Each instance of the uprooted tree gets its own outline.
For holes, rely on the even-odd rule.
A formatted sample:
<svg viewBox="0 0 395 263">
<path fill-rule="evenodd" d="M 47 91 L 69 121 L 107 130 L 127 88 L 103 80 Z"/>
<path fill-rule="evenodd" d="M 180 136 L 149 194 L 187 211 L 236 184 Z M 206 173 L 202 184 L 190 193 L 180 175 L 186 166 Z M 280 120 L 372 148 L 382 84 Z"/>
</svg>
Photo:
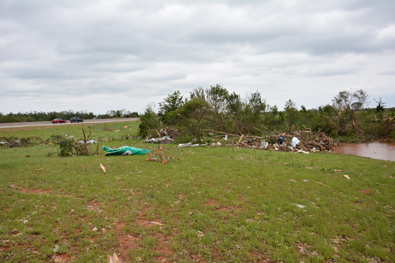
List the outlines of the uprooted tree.
<svg viewBox="0 0 395 263">
<path fill-rule="evenodd" d="M 340 132 L 344 132 L 350 127 L 346 127 L 351 125 L 353 129 L 357 132 L 358 135 L 362 140 L 365 136 L 364 132 L 361 129 L 358 123 L 358 120 L 354 112 L 360 110 L 367 104 L 368 95 L 365 91 L 361 90 L 357 90 L 357 91 L 353 93 L 349 91 L 341 91 L 338 95 L 334 97 L 333 102 L 333 106 L 336 110 L 338 114 L 338 128 Z"/>
</svg>

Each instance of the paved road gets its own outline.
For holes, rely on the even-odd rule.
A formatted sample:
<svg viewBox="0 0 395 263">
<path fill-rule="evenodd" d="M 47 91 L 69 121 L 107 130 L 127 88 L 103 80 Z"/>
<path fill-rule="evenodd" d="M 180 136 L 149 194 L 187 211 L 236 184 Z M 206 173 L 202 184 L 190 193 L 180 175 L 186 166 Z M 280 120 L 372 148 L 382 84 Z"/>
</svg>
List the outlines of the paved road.
<svg viewBox="0 0 395 263">
<path fill-rule="evenodd" d="M 3 128 L 25 127 L 30 126 L 40 126 L 59 125 L 79 125 L 79 123 L 70 123 L 70 121 L 66 121 L 68 122 L 64 124 L 53 124 L 49 121 L 41 121 L 39 122 L 27 122 L 7 123 L 0 123 L 0 129 Z M 100 119 L 94 120 L 92 119 L 88 120 L 84 120 L 84 124 L 92 124 L 103 123 L 118 122 L 135 121 L 139 119 L 140 118 L 116 118 L 114 119 Z"/>
</svg>

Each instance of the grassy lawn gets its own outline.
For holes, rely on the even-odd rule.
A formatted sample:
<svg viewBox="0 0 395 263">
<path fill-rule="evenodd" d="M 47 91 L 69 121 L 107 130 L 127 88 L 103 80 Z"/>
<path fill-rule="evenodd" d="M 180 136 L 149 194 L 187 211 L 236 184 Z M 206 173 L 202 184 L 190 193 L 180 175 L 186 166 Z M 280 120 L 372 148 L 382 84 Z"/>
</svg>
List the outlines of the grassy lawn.
<svg viewBox="0 0 395 263">
<path fill-rule="evenodd" d="M 116 253 L 126 262 L 360 262 L 395 261 L 395 162 L 391 162 L 322 152 L 311 155 L 220 147 L 178 148 L 174 145 L 165 145 L 175 157 L 167 164 L 144 161 L 148 156 L 122 156 L 104 157 L 104 152 L 100 150 L 99 155 L 67 157 L 57 157 L 58 145 L 45 144 L 32 147 L 9 148 L 0 147 L 0 262 L 107 262 L 106 255 Z M 138 122 L 91 125 L 93 139 L 99 140 L 100 146 L 118 147 L 126 145 L 155 150 L 157 145 L 145 144 L 138 140 L 124 140 L 125 136 L 137 133 Z M 89 125 L 78 124 L 6 129 L 0 129 L 0 137 L 23 137 L 36 136 L 48 139 L 52 134 L 61 135 L 68 133 L 82 138 L 81 128 Z M 100 163 L 106 167 L 106 173 L 100 169 Z"/>
</svg>

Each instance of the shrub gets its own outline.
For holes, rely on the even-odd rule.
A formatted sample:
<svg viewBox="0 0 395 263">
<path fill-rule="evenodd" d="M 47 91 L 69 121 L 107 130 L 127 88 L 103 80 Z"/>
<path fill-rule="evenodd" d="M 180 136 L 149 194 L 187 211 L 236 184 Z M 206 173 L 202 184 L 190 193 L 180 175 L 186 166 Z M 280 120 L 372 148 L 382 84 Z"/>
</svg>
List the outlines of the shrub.
<svg viewBox="0 0 395 263">
<path fill-rule="evenodd" d="M 139 135 L 143 137 L 149 135 L 151 129 L 152 130 L 156 130 L 160 127 L 160 123 L 159 116 L 154 112 L 153 107 L 149 105 L 145 110 L 145 112 L 140 116 L 140 120 L 141 122 L 139 126 Z"/>
</svg>

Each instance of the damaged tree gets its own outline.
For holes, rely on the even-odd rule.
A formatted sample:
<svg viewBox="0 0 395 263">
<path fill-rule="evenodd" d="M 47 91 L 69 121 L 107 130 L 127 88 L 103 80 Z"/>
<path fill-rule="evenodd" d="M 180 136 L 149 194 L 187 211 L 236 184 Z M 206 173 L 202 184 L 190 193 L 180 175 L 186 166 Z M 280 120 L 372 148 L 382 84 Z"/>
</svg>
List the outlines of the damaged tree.
<svg viewBox="0 0 395 263">
<path fill-rule="evenodd" d="M 198 99 L 194 99 L 187 102 L 179 109 L 170 113 L 170 118 L 177 123 L 177 126 L 181 129 L 187 130 L 189 133 L 193 134 L 199 143 L 202 136 L 202 130 L 207 124 L 206 118 L 209 106 L 205 100 Z"/>
<path fill-rule="evenodd" d="M 368 95 L 365 91 L 361 90 L 357 90 L 356 92 L 352 93 L 349 91 L 342 91 L 332 100 L 334 109 L 336 110 L 338 114 L 337 119 L 338 117 L 338 133 L 347 133 L 346 130 L 348 129 L 347 125 L 351 125 L 354 129 L 358 135 L 361 140 L 365 140 L 365 134 L 362 130 L 359 125 L 359 121 L 354 112 L 360 110 L 367 104 Z"/>
</svg>

